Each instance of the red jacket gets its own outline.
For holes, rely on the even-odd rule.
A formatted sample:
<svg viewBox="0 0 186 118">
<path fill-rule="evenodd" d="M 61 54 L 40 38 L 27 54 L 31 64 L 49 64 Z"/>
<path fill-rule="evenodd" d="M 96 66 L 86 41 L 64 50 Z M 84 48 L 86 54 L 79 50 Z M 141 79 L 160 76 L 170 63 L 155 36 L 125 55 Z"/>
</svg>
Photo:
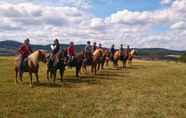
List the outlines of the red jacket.
<svg viewBox="0 0 186 118">
<path fill-rule="evenodd" d="M 75 48 L 73 47 L 69 47 L 68 50 L 68 55 L 71 56 L 75 56 Z"/>
<path fill-rule="evenodd" d="M 18 50 L 18 52 L 22 55 L 24 56 L 22 57 L 28 57 L 28 56 L 32 51 L 29 45 L 23 44 L 22 44 Z"/>
</svg>

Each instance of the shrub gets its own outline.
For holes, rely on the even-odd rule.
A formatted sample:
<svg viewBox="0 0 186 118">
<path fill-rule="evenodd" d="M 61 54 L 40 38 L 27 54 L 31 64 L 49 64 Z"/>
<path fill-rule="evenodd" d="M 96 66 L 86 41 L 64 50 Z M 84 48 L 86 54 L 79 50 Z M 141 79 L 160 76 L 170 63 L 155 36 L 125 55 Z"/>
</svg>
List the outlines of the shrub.
<svg viewBox="0 0 186 118">
<path fill-rule="evenodd" d="M 186 51 L 179 59 L 179 61 L 186 63 Z"/>
</svg>

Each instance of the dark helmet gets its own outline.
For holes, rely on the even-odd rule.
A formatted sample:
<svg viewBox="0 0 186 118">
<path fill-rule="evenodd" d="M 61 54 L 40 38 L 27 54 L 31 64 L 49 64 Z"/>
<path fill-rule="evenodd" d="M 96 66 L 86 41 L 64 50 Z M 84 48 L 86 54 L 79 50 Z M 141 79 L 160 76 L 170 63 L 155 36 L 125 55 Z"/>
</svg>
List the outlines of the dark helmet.
<svg viewBox="0 0 186 118">
<path fill-rule="evenodd" d="M 59 44 L 59 40 L 56 38 L 54 41 L 55 44 Z"/>
<path fill-rule="evenodd" d="M 74 45 L 74 42 L 70 42 L 70 45 Z"/>
<path fill-rule="evenodd" d="M 90 44 L 92 42 L 88 41 L 87 40 L 87 44 Z"/>
<path fill-rule="evenodd" d="M 55 42 L 59 42 L 59 40 L 57 38 L 53 41 Z"/>
<path fill-rule="evenodd" d="M 123 47 L 123 44 L 122 44 L 119 46 Z"/>
<path fill-rule="evenodd" d="M 24 44 L 25 43 L 29 44 L 30 41 L 28 37 L 27 39 L 24 40 Z"/>
<path fill-rule="evenodd" d="M 94 42 L 94 46 L 95 45 L 98 43 Z"/>
</svg>

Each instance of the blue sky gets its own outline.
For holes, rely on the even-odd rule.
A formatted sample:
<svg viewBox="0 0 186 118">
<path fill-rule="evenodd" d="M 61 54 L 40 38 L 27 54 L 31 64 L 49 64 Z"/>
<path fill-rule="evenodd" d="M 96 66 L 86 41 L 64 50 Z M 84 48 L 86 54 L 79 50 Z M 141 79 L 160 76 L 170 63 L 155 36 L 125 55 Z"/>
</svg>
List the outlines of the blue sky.
<svg viewBox="0 0 186 118">
<path fill-rule="evenodd" d="M 92 9 L 91 9 L 93 13 L 97 16 L 102 17 L 108 16 L 113 13 L 118 11 L 119 10 L 127 9 L 131 11 L 146 11 L 146 10 L 150 11 L 151 10 L 161 9 L 165 8 L 161 5 L 159 0 L 93 0 L 91 1 L 92 7 Z"/>
</svg>

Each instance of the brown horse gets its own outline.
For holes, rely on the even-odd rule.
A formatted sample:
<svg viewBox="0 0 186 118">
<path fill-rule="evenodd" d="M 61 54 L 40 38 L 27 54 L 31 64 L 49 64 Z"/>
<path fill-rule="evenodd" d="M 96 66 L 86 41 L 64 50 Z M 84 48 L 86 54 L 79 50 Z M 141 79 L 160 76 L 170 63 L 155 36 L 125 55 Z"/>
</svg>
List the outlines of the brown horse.
<svg viewBox="0 0 186 118">
<path fill-rule="evenodd" d="M 107 50 L 102 50 L 102 54 L 100 58 L 99 56 L 98 66 L 98 70 L 102 70 L 101 69 L 103 70 L 104 68 L 105 62 L 107 67 L 109 63 L 109 51 Z"/>
<path fill-rule="evenodd" d="M 103 50 L 101 49 L 96 49 L 93 53 L 92 55 L 88 55 L 91 57 L 86 57 L 89 59 L 84 59 L 87 61 L 83 61 L 83 68 L 86 72 L 87 71 L 86 66 L 89 65 L 91 66 L 91 72 L 95 74 L 96 76 L 97 70 L 97 69 L 100 63 L 100 59 L 103 55 Z M 89 63 L 86 62 L 89 61 Z"/>
<path fill-rule="evenodd" d="M 16 83 L 18 82 L 17 78 L 19 73 L 19 77 L 22 82 L 22 77 L 24 72 L 28 72 L 30 76 L 30 85 L 32 88 L 32 74 L 34 73 L 36 77 L 37 82 L 39 83 L 38 70 L 39 72 L 39 61 L 46 62 L 46 53 L 42 50 L 38 50 L 29 55 L 27 59 L 24 60 L 24 64 L 23 71 L 22 73 L 20 69 L 19 68 L 19 67 L 21 63 L 21 58 L 20 56 L 22 55 L 18 55 L 16 58 L 15 68 L 16 76 Z"/>
<path fill-rule="evenodd" d="M 65 59 L 66 57 L 65 62 L 65 66 L 71 67 L 75 67 L 76 71 L 76 77 L 80 77 L 79 76 L 81 69 L 84 58 L 84 54 L 83 51 L 81 52 L 75 56 L 72 60 L 68 59 L 67 55 L 65 55 Z M 65 52 L 66 54 L 68 53 L 66 52 Z M 65 51 L 67 51 L 66 49 Z"/>
<path fill-rule="evenodd" d="M 118 61 L 121 60 L 123 65 L 123 69 L 126 69 L 127 59 L 128 61 L 128 55 L 126 55 L 120 54 L 122 53 L 118 50 L 114 53 L 113 62 L 113 63 L 115 67 L 118 66 Z"/>
</svg>

